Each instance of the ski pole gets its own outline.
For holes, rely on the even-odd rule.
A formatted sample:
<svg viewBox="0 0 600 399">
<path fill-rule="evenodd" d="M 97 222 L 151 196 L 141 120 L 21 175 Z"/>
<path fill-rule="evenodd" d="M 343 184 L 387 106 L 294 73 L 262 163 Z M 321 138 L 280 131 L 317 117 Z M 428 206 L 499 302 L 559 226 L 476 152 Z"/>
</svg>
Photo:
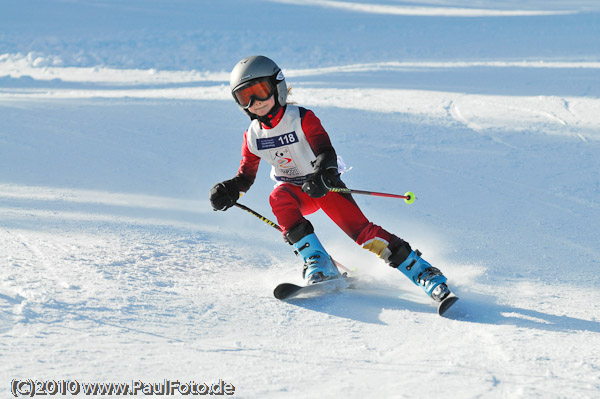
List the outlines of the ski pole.
<svg viewBox="0 0 600 399">
<path fill-rule="evenodd" d="M 369 191 L 351 189 L 347 188 L 330 188 L 329 191 L 332 192 L 343 193 L 356 194 L 360 194 L 376 196 L 384 197 L 397 198 L 403 199 L 407 204 L 411 204 L 415 201 L 416 197 L 414 193 L 410 191 L 407 192 L 403 195 L 385 193 Z"/>
<path fill-rule="evenodd" d="M 239 208 L 253 215 L 262 221 L 279 231 L 282 232 L 281 227 L 276 223 L 270 220 L 259 213 L 248 207 L 244 205 L 239 203 L 235 203 L 234 205 Z M 333 261 L 337 267 L 347 272 L 351 272 L 355 273 L 356 269 L 352 270 L 344 266 L 332 258 L 332 262 Z"/>
<path fill-rule="evenodd" d="M 259 213 L 244 205 L 239 203 L 235 203 L 234 205 L 239 208 L 253 215 L 262 221 L 271 226 L 277 230 L 281 232 L 283 231 L 281 227 L 276 223 L 270 220 Z"/>
</svg>

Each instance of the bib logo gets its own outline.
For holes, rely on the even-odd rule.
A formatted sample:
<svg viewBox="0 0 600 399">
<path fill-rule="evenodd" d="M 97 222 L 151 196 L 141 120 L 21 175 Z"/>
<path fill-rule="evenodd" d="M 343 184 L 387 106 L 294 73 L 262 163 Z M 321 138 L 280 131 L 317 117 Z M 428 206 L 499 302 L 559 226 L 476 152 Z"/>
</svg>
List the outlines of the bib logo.
<svg viewBox="0 0 600 399">
<path fill-rule="evenodd" d="M 291 176 L 296 176 L 301 175 L 294 161 L 291 156 L 289 149 L 286 147 L 281 147 L 270 151 L 271 156 L 274 163 L 280 172 L 286 175 Z"/>
</svg>

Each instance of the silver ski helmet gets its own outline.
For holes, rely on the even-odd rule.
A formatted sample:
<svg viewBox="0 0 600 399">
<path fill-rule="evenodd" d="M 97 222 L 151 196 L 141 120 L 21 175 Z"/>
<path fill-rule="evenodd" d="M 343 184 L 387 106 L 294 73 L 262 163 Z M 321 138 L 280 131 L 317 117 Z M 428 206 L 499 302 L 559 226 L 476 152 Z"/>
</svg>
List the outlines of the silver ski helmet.
<svg viewBox="0 0 600 399">
<path fill-rule="evenodd" d="M 274 61 L 264 56 L 258 55 L 245 58 L 238 62 L 231 72 L 230 79 L 230 87 L 232 96 L 238 105 L 245 110 L 251 105 L 253 99 L 264 100 L 274 93 L 276 101 L 276 106 L 285 106 L 287 98 L 287 87 L 284 76 L 281 70 Z M 263 82 L 263 86 L 254 91 L 244 90 L 259 82 Z"/>
</svg>

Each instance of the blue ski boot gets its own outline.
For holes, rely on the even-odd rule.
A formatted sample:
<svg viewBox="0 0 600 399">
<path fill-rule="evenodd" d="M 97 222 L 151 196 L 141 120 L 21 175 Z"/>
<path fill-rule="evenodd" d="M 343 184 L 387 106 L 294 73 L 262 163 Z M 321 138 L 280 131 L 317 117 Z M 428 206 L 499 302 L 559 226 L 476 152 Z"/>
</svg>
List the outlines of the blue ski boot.
<svg viewBox="0 0 600 399">
<path fill-rule="evenodd" d="M 340 276 L 339 272 L 332 260 L 314 233 L 311 233 L 302 238 L 297 242 L 293 244 L 297 254 L 303 256 L 304 264 L 303 277 L 307 285 L 315 283 Z"/>
<path fill-rule="evenodd" d="M 430 265 L 428 262 L 421 258 L 421 251 L 412 251 L 402 263 L 398 265 L 391 262 L 390 266 L 397 268 L 417 285 L 421 287 L 425 292 L 429 296 L 437 302 L 444 300 L 450 293 L 450 291 L 446 284 L 447 279 L 440 270 Z"/>
</svg>

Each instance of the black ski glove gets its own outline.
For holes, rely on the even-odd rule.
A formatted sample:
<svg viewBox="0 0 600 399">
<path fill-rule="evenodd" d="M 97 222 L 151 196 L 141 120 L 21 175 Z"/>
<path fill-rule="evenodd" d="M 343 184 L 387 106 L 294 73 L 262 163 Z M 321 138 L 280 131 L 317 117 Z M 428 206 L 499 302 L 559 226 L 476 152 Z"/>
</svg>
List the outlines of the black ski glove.
<svg viewBox="0 0 600 399">
<path fill-rule="evenodd" d="M 323 153 L 318 156 L 315 164 L 315 168 L 314 172 L 302 186 L 302 191 L 306 193 L 313 198 L 319 198 L 324 196 L 328 193 L 329 189 L 335 187 L 339 180 L 338 168 L 337 163 L 337 158 L 329 153 Z"/>
<path fill-rule="evenodd" d="M 212 206 L 214 210 L 219 210 L 224 211 L 228 209 L 234 205 L 239 198 L 240 191 L 237 184 L 235 177 L 234 179 L 227 180 L 217 184 L 211 188 L 209 198 Z"/>
</svg>

